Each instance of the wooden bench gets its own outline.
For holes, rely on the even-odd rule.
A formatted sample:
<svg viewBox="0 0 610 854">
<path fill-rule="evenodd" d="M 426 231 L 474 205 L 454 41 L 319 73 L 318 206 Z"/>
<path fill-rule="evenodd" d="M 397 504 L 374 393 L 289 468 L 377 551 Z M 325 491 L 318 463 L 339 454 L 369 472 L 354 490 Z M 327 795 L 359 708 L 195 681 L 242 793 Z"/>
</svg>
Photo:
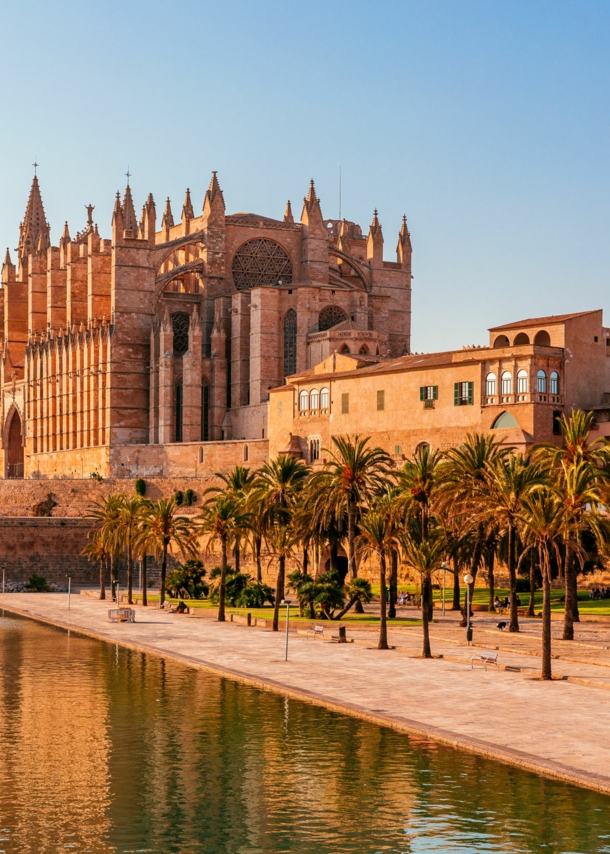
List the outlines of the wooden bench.
<svg viewBox="0 0 610 854">
<path fill-rule="evenodd" d="M 318 637 L 324 637 L 324 626 L 317 625 L 311 628 L 306 631 L 306 640 L 310 639 L 309 638 L 309 634 L 312 633 L 314 641 Z"/>
<path fill-rule="evenodd" d="M 131 608 L 108 609 L 108 617 L 109 621 L 118 623 L 125 622 L 135 622 L 135 610 Z"/>
<path fill-rule="evenodd" d="M 490 665 L 492 664 L 498 667 L 498 653 L 483 652 L 477 655 L 471 657 L 471 669 L 473 669 L 475 663 L 482 664 L 485 670 L 488 664 Z"/>
</svg>

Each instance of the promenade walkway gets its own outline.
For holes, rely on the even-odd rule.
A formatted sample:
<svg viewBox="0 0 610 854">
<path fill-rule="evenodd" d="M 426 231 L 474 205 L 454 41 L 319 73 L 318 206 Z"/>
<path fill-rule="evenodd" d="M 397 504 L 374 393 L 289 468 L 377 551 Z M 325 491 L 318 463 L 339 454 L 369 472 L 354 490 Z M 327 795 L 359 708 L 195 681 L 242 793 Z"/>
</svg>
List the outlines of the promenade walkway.
<svg viewBox="0 0 610 854">
<path fill-rule="evenodd" d="M 166 656 L 266 689 L 316 703 L 384 725 L 425 736 L 516 765 L 610 793 L 610 628 L 584 624 L 577 629 L 583 638 L 572 644 L 555 640 L 554 653 L 563 656 L 552 663 L 559 681 L 540 681 L 539 626 L 530 622 L 519 637 L 497 631 L 493 619 L 477 620 L 474 649 L 467 647 L 454 615 L 431 625 L 433 653 L 444 658 L 421 659 L 421 626 L 390 629 L 390 643 L 397 648 L 383 652 L 376 650 L 376 632 L 363 629 L 347 631 L 358 642 L 343 645 L 309 640 L 295 631 L 290 633 L 289 661 L 284 660 L 285 635 L 267 630 L 137 607 L 136 623 L 116 625 L 106 620 L 109 604 L 73 594 L 69 612 L 66 594 L 0 594 L 0 607 L 144 651 Z M 511 670 L 470 669 L 469 657 L 482 649 L 493 650 L 499 646 L 499 661 Z"/>
</svg>

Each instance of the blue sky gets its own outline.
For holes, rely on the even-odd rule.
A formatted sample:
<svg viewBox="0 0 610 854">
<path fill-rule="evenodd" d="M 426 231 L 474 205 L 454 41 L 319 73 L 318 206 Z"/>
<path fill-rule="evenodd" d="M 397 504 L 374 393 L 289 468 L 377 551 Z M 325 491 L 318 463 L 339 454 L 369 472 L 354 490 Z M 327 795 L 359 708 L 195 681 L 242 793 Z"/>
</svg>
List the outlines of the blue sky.
<svg viewBox="0 0 610 854">
<path fill-rule="evenodd" d="M 610 2 L 464 0 L 276 2 L 234 0 L 187 2 L 19 2 L 1 6 L 0 90 L 4 112 L 0 142 L 0 245 L 15 247 L 36 157 L 44 202 L 55 243 L 67 218 L 73 233 L 85 225 L 85 203 L 93 203 L 102 236 L 109 236 L 114 193 L 124 187 L 127 164 L 137 205 L 152 190 L 159 210 L 168 194 L 179 214 L 186 185 L 199 209 L 212 169 L 218 170 L 229 212 L 248 210 L 279 217 L 289 197 L 297 215 L 310 178 L 314 177 L 325 217 L 338 215 L 338 169 L 342 167 L 342 215 L 367 227 L 376 206 L 383 226 L 387 259 L 393 260 L 400 217 L 407 212 L 414 248 L 413 349 L 426 351 L 486 342 L 486 327 L 523 317 L 603 307 L 610 326 L 609 175 Z"/>
</svg>

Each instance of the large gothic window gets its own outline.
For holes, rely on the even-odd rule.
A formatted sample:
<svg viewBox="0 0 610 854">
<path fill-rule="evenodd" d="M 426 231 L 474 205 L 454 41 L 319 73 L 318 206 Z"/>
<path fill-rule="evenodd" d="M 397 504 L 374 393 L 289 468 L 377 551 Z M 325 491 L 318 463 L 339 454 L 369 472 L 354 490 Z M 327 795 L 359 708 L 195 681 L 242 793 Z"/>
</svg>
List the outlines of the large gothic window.
<svg viewBox="0 0 610 854">
<path fill-rule="evenodd" d="M 284 325 L 284 378 L 296 373 L 296 355 L 297 333 L 297 314 L 292 308 L 285 314 Z"/>
<path fill-rule="evenodd" d="M 347 320 L 347 315 L 339 306 L 327 306 L 319 313 L 319 331 L 324 331 L 329 329 L 341 322 Z"/>
<path fill-rule="evenodd" d="M 292 265 L 289 257 L 283 248 L 275 242 L 265 239 L 254 239 L 243 244 L 234 256 L 232 267 L 233 278 L 237 290 L 243 291 L 260 286 L 276 285 L 279 283 L 288 284 L 292 282 Z"/>
<path fill-rule="evenodd" d="M 172 314 L 173 342 L 173 356 L 181 356 L 188 351 L 189 343 L 188 335 L 190 322 L 189 315 L 180 313 Z"/>
</svg>

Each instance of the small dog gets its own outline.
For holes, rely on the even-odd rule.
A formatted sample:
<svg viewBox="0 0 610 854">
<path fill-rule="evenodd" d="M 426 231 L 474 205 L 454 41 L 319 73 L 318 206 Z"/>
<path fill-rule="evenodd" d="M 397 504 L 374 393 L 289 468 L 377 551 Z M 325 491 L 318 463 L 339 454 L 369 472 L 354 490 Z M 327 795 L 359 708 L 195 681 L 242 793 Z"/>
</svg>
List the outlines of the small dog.
<svg viewBox="0 0 610 854">
<path fill-rule="evenodd" d="M 502 631 L 507 627 L 507 623 L 506 621 L 502 621 L 497 624 L 497 628 Z"/>
</svg>

